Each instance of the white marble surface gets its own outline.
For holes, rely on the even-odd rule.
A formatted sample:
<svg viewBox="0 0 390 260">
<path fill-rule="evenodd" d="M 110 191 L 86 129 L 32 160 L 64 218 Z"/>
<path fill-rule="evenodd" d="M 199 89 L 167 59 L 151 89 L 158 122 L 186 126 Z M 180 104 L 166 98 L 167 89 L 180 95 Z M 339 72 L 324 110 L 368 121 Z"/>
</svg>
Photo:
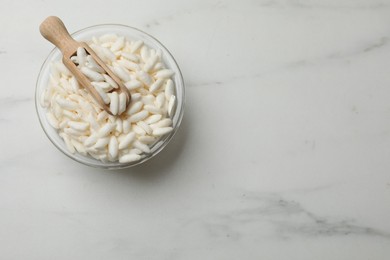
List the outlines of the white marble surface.
<svg viewBox="0 0 390 260">
<path fill-rule="evenodd" d="M 0 114 L 0 259 L 224 259 L 390 259 L 390 1 L 376 0 L 337 0 L 177 1 L 52 1 L 2 0 L 0 12 L 0 69 L 1 73 Z M 187 86 L 187 102 L 183 125 L 173 142 L 158 156 L 144 165 L 126 170 L 109 172 L 83 166 L 67 158 L 52 145 L 41 129 L 35 112 L 33 99 L 35 83 L 41 64 L 52 47 L 39 35 L 38 26 L 45 17 L 53 14 L 62 17 L 70 31 L 101 23 L 122 23 L 140 28 L 160 39 L 174 55 L 182 69 Z"/>
</svg>

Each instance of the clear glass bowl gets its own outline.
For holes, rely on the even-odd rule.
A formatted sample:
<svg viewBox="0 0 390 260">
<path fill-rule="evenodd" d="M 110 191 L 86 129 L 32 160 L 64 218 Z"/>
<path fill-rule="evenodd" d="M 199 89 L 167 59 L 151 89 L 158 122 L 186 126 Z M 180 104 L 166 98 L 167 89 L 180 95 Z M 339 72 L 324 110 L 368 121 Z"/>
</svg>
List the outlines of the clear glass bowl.
<svg viewBox="0 0 390 260">
<path fill-rule="evenodd" d="M 102 35 L 108 33 L 115 33 L 125 37 L 130 40 L 143 40 L 147 46 L 156 49 L 161 49 L 162 53 L 163 61 L 166 67 L 176 71 L 172 79 L 175 83 L 176 98 L 177 103 L 175 112 L 172 118 L 174 130 L 162 138 L 157 142 L 151 146 L 151 152 L 139 161 L 129 163 L 109 162 L 103 162 L 87 156 L 84 156 L 78 153 L 73 154 L 68 151 L 64 142 L 57 132 L 48 122 L 46 115 L 46 109 L 40 106 L 40 97 L 43 91 L 47 88 L 50 72 L 50 62 L 61 60 L 62 55 L 58 48 L 54 48 L 46 59 L 42 66 L 36 83 L 35 102 L 36 109 L 40 123 L 45 133 L 52 143 L 63 153 L 72 159 L 83 164 L 94 167 L 109 169 L 117 169 L 131 167 L 146 162 L 160 152 L 169 142 L 175 134 L 181 122 L 183 115 L 185 99 L 185 94 L 184 81 L 179 67 L 171 54 L 158 40 L 146 33 L 135 28 L 123 25 L 111 24 L 93 26 L 80 30 L 72 34 L 73 38 L 79 41 L 91 41 L 92 37 Z"/>
</svg>

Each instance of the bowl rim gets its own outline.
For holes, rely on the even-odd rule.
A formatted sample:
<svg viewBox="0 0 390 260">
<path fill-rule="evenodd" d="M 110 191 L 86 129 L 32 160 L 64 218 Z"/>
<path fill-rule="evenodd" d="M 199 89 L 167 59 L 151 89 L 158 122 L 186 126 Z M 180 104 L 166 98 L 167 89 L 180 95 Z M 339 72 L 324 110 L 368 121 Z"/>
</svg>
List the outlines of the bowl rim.
<svg viewBox="0 0 390 260">
<path fill-rule="evenodd" d="M 88 157 L 96 161 L 98 164 L 91 163 L 78 158 L 69 152 L 66 152 L 66 147 L 64 148 L 57 144 L 52 138 L 46 129 L 42 121 L 44 120 L 39 111 L 39 110 L 46 111 L 40 104 L 39 84 L 43 75 L 43 69 L 51 62 L 50 58 L 59 50 L 56 46 L 51 50 L 41 66 L 38 75 L 35 85 L 35 108 L 38 119 L 42 129 L 47 137 L 55 147 L 65 155 L 73 160 L 85 165 L 96 168 L 113 169 L 122 169 L 131 167 L 142 164 L 151 159 L 161 152 L 170 142 L 176 134 L 182 122 L 186 101 L 185 88 L 185 84 L 183 76 L 179 66 L 176 60 L 169 50 L 157 39 L 153 36 L 137 28 L 131 26 L 120 24 L 108 23 L 106 24 L 99 24 L 86 27 L 78 30 L 70 34 L 73 37 L 77 36 L 82 33 L 90 30 L 108 27 L 108 26 L 115 27 L 119 27 L 136 31 L 151 39 L 153 41 L 164 51 L 166 55 L 170 56 L 175 67 L 175 71 L 178 75 L 181 84 L 178 85 L 175 81 L 177 88 L 181 87 L 181 106 L 176 106 L 175 114 L 179 112 L 176 123 L 172 131 L 167 135 L 154 144 L 155 145 L 162 142 L 156 150 L 138 161 L 129 163 L 109 162 L 106 163 L 89 156 Z"/>
</svg>

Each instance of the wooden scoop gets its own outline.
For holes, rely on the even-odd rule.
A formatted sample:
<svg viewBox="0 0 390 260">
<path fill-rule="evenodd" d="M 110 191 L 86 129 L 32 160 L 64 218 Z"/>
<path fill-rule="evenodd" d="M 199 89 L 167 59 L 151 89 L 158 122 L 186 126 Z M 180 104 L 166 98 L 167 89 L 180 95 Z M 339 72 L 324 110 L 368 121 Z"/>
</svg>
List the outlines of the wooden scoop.
<svg viewBox="0 0 390 260">
<path fill-rule="evenodd" d="M 122 93 L 126 93 L 126 107 L 130 102 L 131 96 L 127 89 L 121 81 L 95 53 L 85 42 L 78 42 L 71 37 L 62 21 L 57 16 L 50 16 L 43 21 L 40 26 L 40 31 L 43 37 L 55 45 L 62 52 L 63 56 L 62 60 L 64 64 L 75 77 L 80 84 L 85 88 L 86 88 L 96 101 L 104 110 L 110 114 L 112 114 L 108 105 L 106 105 L 101 97 L 88 79 L 70 59 L 71 57 L 76 55 L 77 50 L 80 46 L 85 49 L 87 53 L 91 55 L 98 65 L 102 67 L 106 74 L 112 78 L 119 87 L 118 89 L 114 89 L 111 91 L 118 91 L 118 94 Z"/>
</svg>

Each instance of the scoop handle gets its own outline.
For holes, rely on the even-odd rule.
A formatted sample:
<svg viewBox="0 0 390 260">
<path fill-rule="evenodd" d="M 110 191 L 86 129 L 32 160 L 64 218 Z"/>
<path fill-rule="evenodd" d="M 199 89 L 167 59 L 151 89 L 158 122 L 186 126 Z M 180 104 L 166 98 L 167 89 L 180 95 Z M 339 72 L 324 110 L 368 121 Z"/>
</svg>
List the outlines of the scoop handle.
<svg viewBox="0 0 390 260">
<path fill-rule="evenodd" d="M 69 58 L 76 52 L 78 47 L 80 44 L 71 37 L 64 24 L 61 19 L 55 16 L 49 16 L 42 22 L 39 28 L 42 36 L 59 48 L 65 57 Z"/>
</svg>

